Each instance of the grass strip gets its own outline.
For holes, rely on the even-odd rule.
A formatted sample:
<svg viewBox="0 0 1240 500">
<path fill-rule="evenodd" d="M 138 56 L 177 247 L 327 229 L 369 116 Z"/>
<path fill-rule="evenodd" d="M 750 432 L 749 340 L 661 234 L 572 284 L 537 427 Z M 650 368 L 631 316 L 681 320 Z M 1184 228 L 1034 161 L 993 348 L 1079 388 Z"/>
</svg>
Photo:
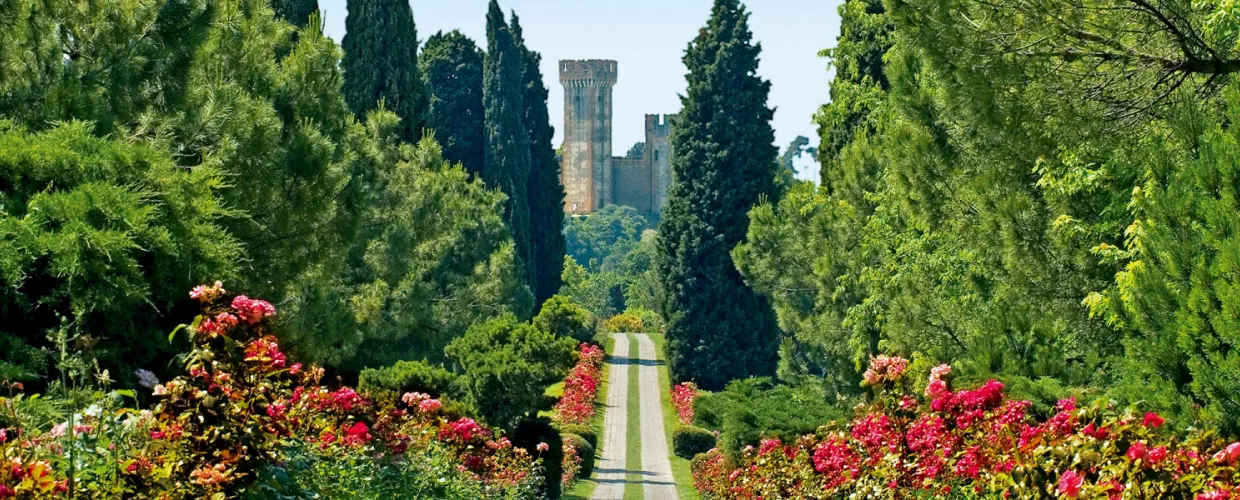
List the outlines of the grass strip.
<svg viewBox="0 0 1240 500">
<path fill-rule="evenodd" d="M 628 333 L 629 351 L 629 393 L 627 401 L 627 420 L 626 481 L 623 500 L 640 500 L 644 498 L 641 473 L 642 469 L 640 421 L 640 392 L 639 367 L 636 363 L 639 357 L 639 347 L 636 337 Z"/>
<path fill-rule="evenodd" d="M 672 404 L 670 391 L 671 387 L 670 376 L 666 362 L 658 365 L 658 373 L 660 389 L 660 398 L 667 443 L 673 476 L 676 484 L 677 492 L 681 500 L 700 500 L 700 496 L 693 486 L 690 461 L 675 455 L 673 443 L 673 433 L 678 424 L 678 417 Z M 657 359 L 664 361 L 664 347 L 665 339 L 663 334 L 648 334 L 655 346 Z"/>
</svg>

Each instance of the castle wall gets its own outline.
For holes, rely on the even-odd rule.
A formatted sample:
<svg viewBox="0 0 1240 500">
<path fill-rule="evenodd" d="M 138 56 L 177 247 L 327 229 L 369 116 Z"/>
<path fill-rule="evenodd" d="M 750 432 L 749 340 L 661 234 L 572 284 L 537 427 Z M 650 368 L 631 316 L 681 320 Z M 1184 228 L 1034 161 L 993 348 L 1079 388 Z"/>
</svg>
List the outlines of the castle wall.
<svg viewBox="0 0 1240 500">
<path fill-rule="evenodd" d="M 648 155 L 642 158 L 612 158 L 614 203 L 632 207 L 643 214 L 652 214 L 652 204 L 651 167 Z"/>
</svg>

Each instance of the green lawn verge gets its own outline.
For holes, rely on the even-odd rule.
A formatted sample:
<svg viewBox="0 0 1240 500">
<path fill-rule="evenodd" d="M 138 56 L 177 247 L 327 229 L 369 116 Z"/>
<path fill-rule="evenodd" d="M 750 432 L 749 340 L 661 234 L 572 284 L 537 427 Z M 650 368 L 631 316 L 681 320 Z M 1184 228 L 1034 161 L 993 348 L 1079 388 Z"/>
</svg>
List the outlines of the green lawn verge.
<svg viewBox="0 0 1240 500">
<path fill-rule="evenodd" d="M 678 423 L 678 419 L 671 401 L 670 392 L 671 384 L 667 365 L 664 363 L 658 367 L 659 382 L 661 387 L 660 396 L 665 431 L 673 474 L 680 500 L 699 500 L 700 496 L 693 486 L 693 482 L 690 467 L 690 461 L 675 455 L 672 440 L 673 433 Z M 648 334 L 656 346 L 657 359 L 664 360 L 663 352 L 665 339 L 662 334 Z"/>
<path fill-rule="evenodd" d="M 639 473 L 642 469 L 641 458 L 640 407 L 640 390 L 639 371 L 637 366 L 630 364 L 629 369 L 629 392 L 627 402 L 627 423 L 626 482 L 623 499 L 628 500 L 642 500 L 644 493 L 641 485 L 642 479 Z M 629 348 L 629 362 L 631 363 L 638 358 L 639 349 L 637 340 L 634 335 L 628 334 Z"/>
</svg>

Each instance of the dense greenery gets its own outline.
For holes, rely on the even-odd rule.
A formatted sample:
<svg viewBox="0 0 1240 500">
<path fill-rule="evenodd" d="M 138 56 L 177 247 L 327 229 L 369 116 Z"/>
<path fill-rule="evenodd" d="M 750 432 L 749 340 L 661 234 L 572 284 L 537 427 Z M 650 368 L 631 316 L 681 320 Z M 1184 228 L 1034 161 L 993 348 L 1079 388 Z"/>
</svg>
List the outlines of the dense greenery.
<svg viewBox="0 0 1240 500">
<path fill-rule="evenodd" d="M 400 137 L 409 142 L 415 142 L 422 137 L 424 127 L 428 122 L 429 94 L 418 66 L 418 40 L 412 9 L 406 0 L 349 0 L 345 25 L 346 33 L 342 41 L 345 56 L 341 62 L 345 78 L 343 92 L 350 109 L 359 117 L 381 106 L 395 113 L 401 120 Z"/>
<path fill-rule="evenodd" d="M 318 4 L 317 0 L 271 0 L 271 6 L 274 11 L 276 16 L 298 27 L 305 27 L 313 17 L 311 17 L 318 9 Z"/>
<path fill-rule="evenodd" d="M 547 104 L 549 92 L 540 69 L 541 54 L 526 47 L 518 17 L 513 13 L 511 21 L 511 28 L 522 58 L 524 122 L 529 135 L 530 170 L 527 178 L 526 192 L 529 198 L 529 217 L 531 246 L 530 281 L 536 304 L 541 304 L 560 290 L 566 244 L 562 229 L 565 223 L 564 204 L 565 192 L 561 180 L 560 161 L 553 146 L 554 129 L 551 124 Z"/>
<path fill-rule="evenodd" d="M 797 387 L 775 384 L 768 378 L 750 378 L 731 382 L 724 391 L 700 395 L 693 403 L 694 425 L 720 432 L 718 447 L 735 458 L 747 446 L 757 446 L 763 437 L 774 437 L 792 441 L 802 435 L 811 434 L 817 429 L 843 417 L 845 413 L 820 388 L 809 385 Z"/>
<path fill-rule="evenodd" d="M 663 293 L 661 311 L 667 322 L 666 358 L 674 381 L 693 380 L 706 389 L 720 389 L 731 379 L 774 373 L 777 360 L 778 327 L 767 299 L 758 295 L 743 282 L 728 252 L 744 239 L 748 221 L 745 212 L 762 198 L 776 195 L 776 158 L 778 154 L 770 121 L 774 111 L 766 105 L 771 83 L 757 76 L 759 45 L 752 42 L 748 11 L 735 0 L 716 0 L 708 24 L 689 45 L 684 61 L 688 69 L 688 93 L 682 97 L 683 109 L 671 134 L 672 155 L 671 163 L 675 179 L 659 226 L 657 271 Z"/>
<path fill-rule="evenodd" d="M 524 59 L 518 40 L 506 21 L 496 0 L 490 1 L 487 17 L 487 47 L 483 76 L 483 91 L 485 122 L 485 159 L 482 176 L 488 185 L 497 188 L 507 195 L 504 213 L 505 220 L 516 244 L 516 253 L 522 269 L 522 275 L 532 291 L 538 289 L 534 280 L 537 275 L 533 255 L 528 188 L 528 180 L 531 170 L 530 136 L 525 122 L 524 93 Z"/>
<path fill-rule="evenodd" d="M 432 130 L 437 141 L 443 148 L 445 158 L 453 163 L 461 163 L 470 175 L 479 175 L 483 167 L 485 155 L 484 120 L 482 80 L 483 54 L 473 40 L 455 30 L 445 34 L 440 31 L 428 39 L 419 58 L 419 66 L 430 94 L 428 128 Z"/>
<path fill-rule="evenodd" d="M 822 186 L 799 185 L 782 199 L 753 209 L 747 241 L 732 254 L 744 277 L 773 301 L 785 333 L 779 374 L 785 381 L 823 383 L 831 393 L 856 394 L 865 359 L 883 352 L 910 355 L 920 367 L 951 361 L 962 379 L 974 383 L 1000 376 L 1014 393 L 1044 412 L 1055 399 L 1071 394 L 1100 394 L 1174 415 L 1177 426 L 1219 426 L 1229 433 L 1240 431 L 1240 386 L 1226 375 L 1239 369 L 1236 330 L 1223 312 L 1232 309 L 1229 251 L 1236 218 L 1232 190 L 1235 143 L 1235 85 L 1229 82 L 1237 49 L 1228 9 L 1184 2 L 1134 2 L 1134 8 L 1112 9 L 1106 1 L 995 3 L 943 0 L 851 1 L 840 8 L 844 23 L 838 47 L 827 52 L 837 70 L 830 103 L 819 112 Z"/>
</svg>

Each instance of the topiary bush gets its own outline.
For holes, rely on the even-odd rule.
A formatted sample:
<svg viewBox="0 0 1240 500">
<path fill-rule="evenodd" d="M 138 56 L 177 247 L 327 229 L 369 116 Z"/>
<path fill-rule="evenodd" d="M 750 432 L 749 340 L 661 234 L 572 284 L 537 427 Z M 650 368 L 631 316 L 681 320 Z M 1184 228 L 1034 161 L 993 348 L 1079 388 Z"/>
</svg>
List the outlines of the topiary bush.
<svg viewBox="0 0 1240 500">
<path fill-rule="evenodd" d="M 375 369 L 365 369 L 360 373 L 358 388 L 359 392 L 369 397 L 380 399 L 395 399 L 401 395 L 411 392 L 424 393 L 436 398 L 444 397 L 458 398 L 462 395 L 458 377 L 453 373 L 441 367 L 432 365 L 422 361 L 400 361 L 391 366 Z"/>
<path fill-rule="evenodd" d="M 608 332 L 617 333 L 639 333 L 644 332 L 643 322 L 641 318 L 631 313 L 626 312 L 613 316 L 603 323 L 603 329 Z"/>
<path fill-rule="evenodd" d="M 578 456 L 582 458 L 580 468 L 577 474 L 577 478 L 586 478 L 590 476 L 593 469 L 596 450 L 595 446 L 584 437 L 576 434 L 568 433 L 562 434 L 563 443 L 567 446 L 573 446 L 576 450 Z"/>
<path fill-rule="evenodd" d="M 681 458 L 691 459 L 700 453 L 704 453 L 716 447 L 716 437 L 711 431 L 699 427 L 689 426 L 681 426 L 676 428 L 673 434 L 673 443 L 674 453 Z"/>
<path fill-rule="evenodd" d="M 572 424 L 564 424 L 559 426 L 560 432 L 565 435 L 572 434 L 579 436 L 586 440 L 592 447 L 597 448 L 598 446 L 598 440 L 597 435 L 593 427 L 584 425 Z"/>
<path fill-rule="evenodd" d="M 563 437 L 548 418 L 544 417 L 522 419 L 514 428 L 511 441 L 514 446 L 526 450 L 531 456 L 542 459 L 544 468 L 544 493 L 547 498 L 556 499 L 560 497 L 561 488 L 563 450 Z"/>
<path fill-rule="evenodd" d="M 591 313 L 565 296 L 554 295 L 544 303 L 538 315 L 533 318 L 532 322 L 535 327 L 542 331 L 550 333 L 563 338 L 571 338 L 580 342 L 590 342 L 594 338 L 597 328 L 597 321 Z"/>
<path fill-rule="evenodd" d="M 698 394 L 694 403 L 694 425 L 721 432 L 718 447 L 735 459 L 740 450 L 750 445 L 757 446 L 763 437 L 778 437 L 789 440 L 814 432 L 821 426 L 842 418 L 844 414 L 842 409 L 827 402 L 827 397 L 818 385 L 795 387 L 774 384 L 769 378 L 753 378 L 731 382 L 723 392 Z"/>
</svg>

